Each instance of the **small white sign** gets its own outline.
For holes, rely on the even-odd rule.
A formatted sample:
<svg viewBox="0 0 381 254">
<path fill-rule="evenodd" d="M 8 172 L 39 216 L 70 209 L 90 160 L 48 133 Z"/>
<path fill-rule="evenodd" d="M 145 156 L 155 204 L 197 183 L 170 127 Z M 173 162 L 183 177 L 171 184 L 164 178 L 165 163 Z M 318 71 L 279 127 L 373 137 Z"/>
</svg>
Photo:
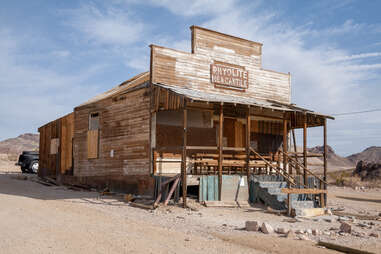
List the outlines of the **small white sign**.
<svg viewBox="0 0 381 254">
<path fill-rule="evenodd" d="M 112 150 L 114 149 L 110 150 L 110 157 L 113 158 L 114 156 L 114 150 Z"/>
<path fill-rule="evenodd" d="M 240 180 L 240 186 L 245 186 L 245 182 L 243 177 L 241 177 Z"/>
</svg>

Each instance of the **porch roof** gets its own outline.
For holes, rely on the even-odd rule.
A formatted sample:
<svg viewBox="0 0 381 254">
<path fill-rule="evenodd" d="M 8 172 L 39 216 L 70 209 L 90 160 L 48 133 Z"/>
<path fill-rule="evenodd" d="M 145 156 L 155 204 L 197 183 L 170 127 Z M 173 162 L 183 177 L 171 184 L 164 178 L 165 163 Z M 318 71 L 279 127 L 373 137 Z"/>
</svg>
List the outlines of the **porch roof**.
<svg viewBox="0 0 381 254">
<path fill-rule="evenodd" d="M 321 117 L 325 118 L 334 119 L 334 117 L 327 115 L 322 114 L 311 110 L 296 106 L 295 104 L 286 104 L 270 100 L 262 100 L 254 98 L 242 97 L 233 95 L 212 93 L 208 92 L 191 89 L 183 87 L 172 86 L 156 83 L 152 85 L 167 89 L 177 94 L 185 97 L 195 101 L 199 101 L 215 103 L 226 103 L 248 105 L 258 107 L 267 108 L 272 110 L 304 113 Z"/>
</svg>

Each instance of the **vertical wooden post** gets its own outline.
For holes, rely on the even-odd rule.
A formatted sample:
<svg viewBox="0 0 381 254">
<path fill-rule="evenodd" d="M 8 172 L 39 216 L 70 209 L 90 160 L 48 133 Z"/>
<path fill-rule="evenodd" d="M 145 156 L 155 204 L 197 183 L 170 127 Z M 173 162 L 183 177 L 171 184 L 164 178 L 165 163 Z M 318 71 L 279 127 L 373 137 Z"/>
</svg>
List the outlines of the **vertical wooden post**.
<svg viewBox="0 0 381 254">
<path fill-rule="evenodd" d="M 304 178 L 304 185 L 307 185 L 307 170 L 306 172 L 307 164 L 307 116 L 305 113 L 303 120 L 303 162 L 304 170 L 303 174 Z"/>
<path fill-rule="evenodd" d="M 220 106 L 219 128 L 219 146 L 218 148 L 219 152 L 218 171 L 218 189 L 219 199 L 221 202 L 222 186 L 222 170 L 223 152 L 223 103 L 221 103 Z"/>
<path fill-rule="evenodd" d="M 286 172 L 287 167 L 288 157 L 287 159 L 288 147 L 288 126 L 286 116 L 285 116 L 283 120 L 283 152 L 283 167 Z"/>
<path fill-rule="evenodd" d="M 297 147 L 296 142 L 295 131 L 296 130 L 292 129 L 293 145 L 294 145 L 295 159 L 297 163 L 300 162 L 298 160 Z M 294 165 L 297 167 L 295 167 L 296 171 L 296 174 L 298 174 L 299 170 L 299 166 L 298 164 Z"/>
<path fill-rule="evenodd" d="M 187 115 L 186 102 L 184 102 L 183 117 L 183 141 L 182 160 L 182 166 L 181 171 L 182 183 L 183 203 L 183 207 L 186 208 L 187 206 L 187 183 L 186 156 L 187 135 Z"/>
<path fill-rule="evenodd" d="M 250 141 L 251 137 L 250 138 L 251 130 L 251 122 L 250 111 L 250 107 L 249 105 L 247 113 L 246 126 L 246 159 L 247 181 L 249 194 L 250 196 L 250 188 L 249 184 L 250 178 L 250 148 L 249 150 L 250 145 Z"/>
<path fill-rule="evenodd" d="M 327 119 L 324 119 L 324 156 L 324 175 L 323 180 L 326 182 L 327 180 Z M 324 204 L 328 203 L 327 202 L 327 194 L 324 194 Z M 326 191 L 327 187 L 327 186 L 325 182 L 324 184 L 324 188 Z"/>
</svg>

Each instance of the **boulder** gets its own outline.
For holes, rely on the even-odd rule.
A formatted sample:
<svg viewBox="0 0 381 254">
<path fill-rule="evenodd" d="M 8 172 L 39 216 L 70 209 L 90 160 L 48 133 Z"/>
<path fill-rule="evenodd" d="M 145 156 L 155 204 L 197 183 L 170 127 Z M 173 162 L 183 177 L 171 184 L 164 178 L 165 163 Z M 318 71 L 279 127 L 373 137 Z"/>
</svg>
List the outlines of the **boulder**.
<svg viewBox="0 0 381 254">
<path fill-rule="evenodd" d="M 266 234 L 270 234 L 274 232 L 274 231 L 270 224 L 269 224 L 265 222 L 264 222 L 261 227 L 261 231 Z"/>
<path fill-rule="evenodd" d="M 352 227 L 349 223 L 345 222 L 342 222 L 340 227 L 340 231 L 346 233 L 351 233 L 352 229 Z"/>
<path fill-rule="evenodd" d="M 288 231 L 284 228 L 277 228 L 276 231 L 278 234 L 286 234 L 287 232 Z"/>
<path fill-rule="evenodd" d="M 379 238 L 379 234 L 377 232 L 373 232 L 369 234 L 369 236 L 377 238 Z"/>
<path fill-rule="evenodd" d="M 248 231 L 258 231 L 260 227 L 258 222 L 256 221 L 246 221 L 245 225 L 245 229 Z"/>
</svg>

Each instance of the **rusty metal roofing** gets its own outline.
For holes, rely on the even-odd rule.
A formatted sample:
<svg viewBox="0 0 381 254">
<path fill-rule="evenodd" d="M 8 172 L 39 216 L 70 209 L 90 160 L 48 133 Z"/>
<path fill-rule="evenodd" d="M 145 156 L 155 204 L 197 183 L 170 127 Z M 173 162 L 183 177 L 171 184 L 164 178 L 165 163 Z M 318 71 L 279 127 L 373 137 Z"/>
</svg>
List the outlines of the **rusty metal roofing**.
<svg viewBox="0 0 381 254">
<path fill-rule="evenodd" d="M 304 113 L 320 116 L 327 118 L 334 119 L 334 117 L 315 112 L 301 107 L 299 107 L 294 104 L 288 104 L 280 103 L 275 101 L 267 100 L 262 100 L 255 98 L 242 97 L 228 94 L 212 93 L 181 87 L 174 86 L 170 86 L 162 84 L 155 83 L 154 85 L 167 89 L 175 93 L 186 97 L 195 101 L 201 101 L 215 103 L 227 103 L 248 105 L 266 108 L 279 111 L 299 112 Z"/>
</svg>

